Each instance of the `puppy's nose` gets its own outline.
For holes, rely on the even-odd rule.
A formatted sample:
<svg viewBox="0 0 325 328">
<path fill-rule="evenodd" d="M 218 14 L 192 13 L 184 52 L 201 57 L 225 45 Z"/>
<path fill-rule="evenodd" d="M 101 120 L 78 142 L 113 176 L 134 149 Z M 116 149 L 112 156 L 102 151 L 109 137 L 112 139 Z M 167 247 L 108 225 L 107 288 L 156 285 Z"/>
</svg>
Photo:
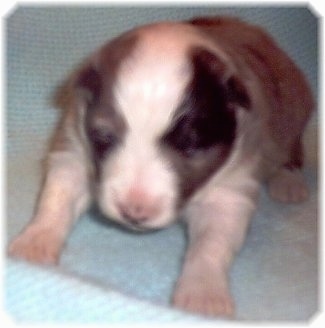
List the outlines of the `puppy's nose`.
<svg viewBox="0 0 325 328">
<path fill-rule="evenodd" d="M 138 186 L 133 186 L 124 194 L 126 195 L 122 196 L 117 204 L 117 207 L 121 215 L 126 222 L 130 223 L 135 226 L 144 228 L 147 222 L 152 220 L 153 221 L 158 217 L 161 212 L 162 208 L 161 198 L 146 191 L 145 189 Z"/>
</svg>

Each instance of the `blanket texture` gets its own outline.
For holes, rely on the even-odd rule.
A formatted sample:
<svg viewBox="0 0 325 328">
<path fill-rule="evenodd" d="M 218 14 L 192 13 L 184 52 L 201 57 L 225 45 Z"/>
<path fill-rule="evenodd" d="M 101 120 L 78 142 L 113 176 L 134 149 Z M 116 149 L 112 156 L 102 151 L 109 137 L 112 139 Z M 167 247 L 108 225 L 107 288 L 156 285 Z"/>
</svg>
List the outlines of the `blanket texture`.
<svg viewBox="0 0 325 328">
<path fill-rule="evenodd" d="M 231 8 L 204 7 L 19 7 L 6 19 L 7 37 L 7 191 L 8 195 L 7 214 L 7 235 L 8 241 L 21 230 L 31 217 L 41 178 L 41 162 L 46 146 L 46 141 L 58 116 L 57 112 L 52 109 L 49 101 L 51 93 L 57 84 L 81 59 L 107 40 L 136 25 L 159 20 L 177 20 L 203 15 L 234 15 L 265 27 L 303 70 L 317 97 L 317 20 L 307 8 L 300 7 L 280 8 Z M 94 211 L 89 211 L 77 223 L 68 240 L 59 265 L 51 268 L 38 266 L 10 259 L 6 263 L 5 290 L 5 308 L 12 320 L 24 323 L 72 323 L 203 322 L 209 319 L 180 312 L 170 307 L 169 302 L 179 272 L 186 247 L 186 234 L 183 225 L 177 224 L 165 230 L 147 234 L 137 234 L 126 231 L 107 221 Z M 316 168 L 306 168 L 306 176 L 311 192 L 310 200 L 300 205 L 284 205 L 271 201 L 263 189 L 257 212 L 251 226 L 246 243 L 236 260 L 231 272 L 231 284 L 237 307 L 237 318 L 244 320 L 308 320 L 316 313 L 318 304 L 317 201 L 317 177 Z"/>
</svg>

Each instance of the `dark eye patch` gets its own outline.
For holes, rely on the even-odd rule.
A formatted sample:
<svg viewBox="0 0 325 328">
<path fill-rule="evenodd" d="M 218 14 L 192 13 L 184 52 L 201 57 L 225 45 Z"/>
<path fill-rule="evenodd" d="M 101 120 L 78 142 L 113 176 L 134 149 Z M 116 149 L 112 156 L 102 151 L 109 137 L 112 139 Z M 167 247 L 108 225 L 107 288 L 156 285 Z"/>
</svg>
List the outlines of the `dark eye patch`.
<svg viewBox="0 0 325 328">
<path fill-rule="evenodd" d="M 88 132 L 88 136 L 92 146 L 95 156 L 101 159 L 111 150 L 117 145 L 118 141 L 118 137 L 113 133 L 103 128 L 90 128 Z"/>
<path fill-rule="evenodd" d="M 101 172 L 102 162 L 106 160 L 118 147 L 123 142 L 127 129 L 124 119 L 116 111 L 111 103 L 106 103 L 87 110 L 85 122 L 85 130 L 88 141 L 89 147 L 93 160 L 97 176 L 99 179 Z"/>
<path fill-rule="evenodd" d="M 183 101 L 177 110 L 178 117 L 170 129 L 163 138 L 163 141 L 182 154 L 187 157 L 191 157 L 197 153 L 208 149 L 218 144 L 223 145 L 231 145 L 235 137 L 236 123 L 235 114 L 231 105 L 227 88 L 224 85 L 215 72 L 217 65 L 215 57 L 206 52 L 193 55 L 193 78 L 186 91 Z M 210 67 L 214 65 L 214 72 Z"/>
<path fill-rule="evenodd" d="M 187 113 L 187 114 L 179 118 L 175 124 L 172 128 L 167 134 L 164 138 L 164 142 L 166 143 L 182 155 L 189 158 L 193 156 L 198 153 L 208 149 L 214 145 L 214 141 L 211 134 L 210 129 L 210 124 L 207 119 L 206 123 L 204 118 L 195 118 L 195 115 L 191 115 L 194 113 Z"/>
<path fill-rule="evenodd" d="M 222 62 L 212 53 L 205 49 L 196 47 L 190 50 L 189 58 L 193 71 L 192 78 L 185 91 L 182 102 L 176 110 L 174 120 L 170 127 L 160 139 L 160 145 L 173 168 L 177 174 L 179 191 L 178 202 L 179 207 L 182 207 L 195 191 L 206 182 L 208 178 L 222 166 L 229 156 L 235 139 L 237 126 L 236 117 L 236 111 L 238 107 L 249 110 L 250 100 L 245 88 L 235 76 L 229 76 L 226 65 Z"/>
</svg>

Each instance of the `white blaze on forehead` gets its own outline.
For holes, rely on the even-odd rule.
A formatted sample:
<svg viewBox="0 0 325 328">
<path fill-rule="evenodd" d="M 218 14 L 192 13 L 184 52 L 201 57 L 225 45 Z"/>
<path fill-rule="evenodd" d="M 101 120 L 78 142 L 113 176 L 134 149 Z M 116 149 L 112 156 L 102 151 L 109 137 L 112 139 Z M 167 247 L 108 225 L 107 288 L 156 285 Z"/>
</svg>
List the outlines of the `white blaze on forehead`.
<svg viewBox="0 0 325 328">
<path fill-rule="evenodd" d="M 148 141 L 156 138 L 164 132 L 169 125 L 175 111 L 181 102 L 186 87 L 191 76 L 191 71 L 189 63 L 187 61 L 186 54 L 190 41 L 186 39 L 182 33 L 177 33 L 173 27 L 169 25 L 158 25 L 139 32 L 139 42 L 133 54 L 121 66 L 118 76 L 116 87 L 114 91 L 117 109 L 121 111 L 128 125 L 129 131 L 132 134 L 144 136 Z"/>
<path fill-rule="evenodd" d="M 180 104 L 186 88 L 192 76 L 192 68 L 187 54 L 192 46 L 202 46 L 214 52 L 231 67 L 227 56 L 201 34 L 192 25 L 167 22 L 149 25 L 142 27 L 137 30 L 139 38 L 135 48 L 126 60 L 122 64 L 119 70 L 117 81 L 114 91 L 115 100 L 117 109 L 122 113 L 132 133 L 139 135 L 146 135 L 146 139 L 153 139 L 162 134 L 168 126 L 175 111 Z"/>
</svg>

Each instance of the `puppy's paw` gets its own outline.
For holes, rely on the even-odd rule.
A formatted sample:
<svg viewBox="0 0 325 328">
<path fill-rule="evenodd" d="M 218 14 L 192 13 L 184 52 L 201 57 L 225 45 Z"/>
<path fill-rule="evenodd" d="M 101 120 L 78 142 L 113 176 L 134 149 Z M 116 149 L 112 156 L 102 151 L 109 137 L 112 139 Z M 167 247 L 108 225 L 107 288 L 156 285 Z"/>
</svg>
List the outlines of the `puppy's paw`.
<svg viewBox="0 0 325 328">
<path fill-rule="evenodd" d="M 8 248 L 8 252 L 9 256 L 40 264 L 53 265 L 58 263 L 61 248 L 61 244 L 56 236 L 51 231 L 32 226 L 30 226 L 14 239 L 10 244 Z"/>
<path fill-rule="evenodd" d="M 189 312 L 210 316 L 217 316 L 230 318 L 234 316 L 235 309 L 233 300 L 229 292 L 227 287 L 219 285 L 217 281 L 201 279 L 197 279 L 193 278 L 181 278 L 178 284 L 173 297 L 173 302 L 174 306 Z"/>
<path fill-rule="evenodd" d="M 276 200 L 281 202 L 290 203 L 298 203 L 307 200 L 309 195 L 307 186 L 304 180 L 304 178 L 300 170 L 295 170 L 281 169 L 277 174 L 270 179 L 269 184 L 269 192 L 271 197 Z"/>
</svg>

